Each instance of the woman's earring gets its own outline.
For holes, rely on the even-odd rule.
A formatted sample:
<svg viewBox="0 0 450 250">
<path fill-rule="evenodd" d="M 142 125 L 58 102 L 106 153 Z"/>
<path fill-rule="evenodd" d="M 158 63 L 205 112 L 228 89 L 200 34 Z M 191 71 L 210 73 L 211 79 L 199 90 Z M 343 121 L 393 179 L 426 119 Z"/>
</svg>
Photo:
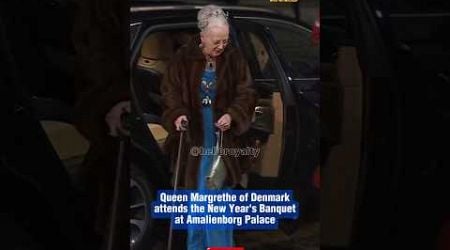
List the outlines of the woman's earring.
<svg viewBox="0 0 450 250">
<path fill-rule="evenodd" d="M 199 46 L 200 50 L 201 49 L 204 47 L 203 43 L 200 43 Z"/>
</svg>

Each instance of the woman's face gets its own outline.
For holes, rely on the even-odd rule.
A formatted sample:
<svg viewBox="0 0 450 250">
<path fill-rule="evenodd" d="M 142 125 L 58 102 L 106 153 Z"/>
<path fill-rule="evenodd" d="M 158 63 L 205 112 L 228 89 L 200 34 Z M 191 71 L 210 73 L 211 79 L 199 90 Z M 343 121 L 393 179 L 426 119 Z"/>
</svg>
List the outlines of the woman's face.
<svg viewBox="0 0 450 250">
<path fill-rule="evenodd" d="M 218 26 L 213 26 L 209 28 L 201 33 L 201 41 L 203 45 L 203 53 L 210 56 L 210 57 L 214 58 L 218 56 L 223 52 L 226 47 L 228 43 L 229 35 L 229 27 L 226 25 L 216 25 Z"/>
</svg>

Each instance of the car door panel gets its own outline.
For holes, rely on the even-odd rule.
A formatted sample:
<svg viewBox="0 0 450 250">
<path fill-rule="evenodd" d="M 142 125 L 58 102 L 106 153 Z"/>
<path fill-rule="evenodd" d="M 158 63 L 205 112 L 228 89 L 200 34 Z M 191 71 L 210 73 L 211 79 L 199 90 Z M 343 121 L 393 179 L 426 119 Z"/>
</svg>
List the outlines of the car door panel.
<svg viewBox="0 0 450 250">
<path fill-rule="evenodd" d="M 312 43 L 310 30 L 297 24 L 274 20 L 263 20 L 259 21 L 266 26 L 266 30 L 273 46 L 283 67 L 284 74 L 287 76 L 289 88 L 291 88 L 291 92 L 295 97 L 295 105 L 292 109 L 296 114 L 295 120 L 296 128 L 291 130 L 295 132 L 296 141 L 293 141 L 296 149 L 295 160 L 297 167 L 286 170 L 286 176 L 296 176 L 296 179 L 291 179 L 291 182 L 301 183 L 304 189 L 308 189 L 311 185 L 313 171 L 318 167 L 319 153 L 319 132 L 320 126 L 319 111 L 320 95 L 318 70 L 319 54 L 318 48 Z"/>
<path fill-rule="evenodd" d="M 282 70 L 281 65 L 277 58 L 277 53 L 271 47 L 263 27 L 254 23 L 249 19 L 239 18 L 236 20 L 240 39 L 244 53 L 253 67 L 251 67 L 252 74 L 254 78 L 254 85 L 260 94 L 260 98 L 255 114 L 257 117 L 259 109 L 258 106 L 263 103 L 270 103 L 270 106 L 273 111 L 267 111 L 271 117 L 271 122 L 267 118 L 266 125 L 270 127 L 272 132 L 261 146 L 262 152 L 261 160 L 256 167 L 258 173 L 263 177 L 278 177 L 279 180 L 284 179 L 279 177 L 283 175 L 283 168 L 290 169 L 296 148 L 292 147 L 295 137 L 295 127 L 296 113 L 288 110 L 295 110 L 295 100 L 291 89 L 287 84 L 287 79 Z M 264 153 L 269 151 L 270 154 Z M 284 149 L 289 148 L 289 150 Z"/>
</svg>

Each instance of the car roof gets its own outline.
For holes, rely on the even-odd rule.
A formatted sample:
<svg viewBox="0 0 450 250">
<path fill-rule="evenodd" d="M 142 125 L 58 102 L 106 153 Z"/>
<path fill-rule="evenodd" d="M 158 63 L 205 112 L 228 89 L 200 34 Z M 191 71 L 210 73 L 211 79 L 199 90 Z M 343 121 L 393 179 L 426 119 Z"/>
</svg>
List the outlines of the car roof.
<svg viewBox="0 0 450 250">
<path fill-rule="evenodd" d="M 191 17 L 196 15 L 199 9 L 205 6 L 200 4 L 196 5 L 173 1 L 161 2 L 133 1 L 130 11 L 132 20 L 137 21 L 136 19 L 145 20 L 150 20 L 156 18 L 161 18 L 161 16 L 187 16 Z M 266 8 L 249 6 L 242 6 L 224 5 L 216 4 L 225 10 L 224 11 L 228 12 L 233 16 L 258 17 L 269 18 L 291 22 L 293 22 L 310 29 L 310 25 L 303 22 L 299 22 L 292 18 L 278 11 Z M 153 15 L 145 15 L 150 13 Z"/>
</svg>

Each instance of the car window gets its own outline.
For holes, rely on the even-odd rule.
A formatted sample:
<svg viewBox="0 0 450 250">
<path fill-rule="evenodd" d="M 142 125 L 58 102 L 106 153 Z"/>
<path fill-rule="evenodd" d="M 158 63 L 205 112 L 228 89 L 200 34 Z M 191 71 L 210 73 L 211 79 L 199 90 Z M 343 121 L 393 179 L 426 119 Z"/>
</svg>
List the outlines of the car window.
<svg viewBox="0 0 450 250">
<path fill-rule="evenodd" d="M 338 16 L 343 15 L 345 14 L 343 8 L 346 5 L 344 4 L 346 3 L 332 0 L 321 0 L 320 3 L 320 5 L 321 17 L 328 16 Z"/>
<path fill-rule="evenodd" d="M 310 31 L 309 30 L 282 22 L 264 21 L 258 21 L 269 28 L 271 34 L 272 34 L 277 46 L 286 62 L 287 71 L 289 76 L 293 78 L 303 78 L 318 77 L 319 73 L 318 71 L 319 57 L 319 47 L 313 45 Z"/>
<path fill-rule="evenodd" d="M 263 41 L 263 38 L 255 33 L 249 32 L 248 34 L 250 43 L 254 58 L 256 59 L 257 70 L 255 75 L 257 79 L 275 79 L 275 75 L 271 58 L 269 57 L 269 53 L 267 47 Z"/>
<path fill-rule="evenodd" d="M 255 31 L 250 30 L 246 29 L 240 31 L 241 38 L 244 42 L 242 45 L 243 54 L 246 55 L 253 78 L 256 83 L 260 82 L 264 82 L 272 85 L 273 89 L 278 89 L 278 76 L 275 70 L 273 63 L 273 59 L 269 55 L 269 51 L 268 47 L 267 38 L 261 34 Z"/>
<path fill-rule="evenodd" d="M 450 7 L 450 1 L 434 0 L 396 0 L 398 1 L 393 1 L 391 5 L 390 5 L 392 13 L 417 13 L 438 12 L 447 12 Z"/>
</svg>

